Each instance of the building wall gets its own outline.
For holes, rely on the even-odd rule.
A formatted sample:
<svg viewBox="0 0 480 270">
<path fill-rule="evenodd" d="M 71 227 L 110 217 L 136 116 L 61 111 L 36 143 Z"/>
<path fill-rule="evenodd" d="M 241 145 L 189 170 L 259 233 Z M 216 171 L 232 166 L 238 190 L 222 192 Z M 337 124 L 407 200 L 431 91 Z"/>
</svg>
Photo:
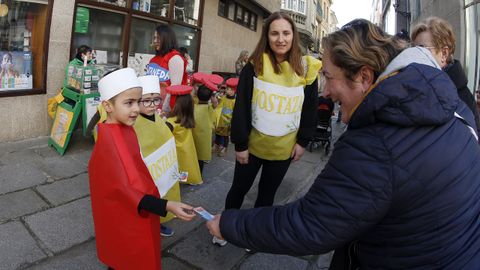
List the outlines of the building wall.
<svg viewBox="0 0 480 270">
<path fill-rule="evenodd" d="M 47 113 L 47 99 L 57 93 L 62 84 L 66 65 L 68 63 L 74 6 L 74 0 L 64 0 L 60 1 L 54 1 L 51 23 L 47 67 L 47 94 L 23 96 L 6 97 L 0 99 L 0 111 L 2 127 L 0 130 L 0 142 L 13 141 L 29 138 L 48 135 L 52 123 Z"/>
<path fill-rule="evenodd" d="M 455 59 L 464 59 L 465 30 L 464 14 L 463 5 L 463 0 L 410 0 L 411 20 L 410 25 L 412 30 L 416 24 L 430 16 L 436 16 L 446 20 L 451 24 L 456 35 L 456 47 L 457 49 L 454 55 Z"/>
<path fill-rule="evenodd" d="M 257 13 L 257 30 L 253 31 L 247 28 L 222 17 L 218 16 L 218 0 L 209 0 L 205 2 L 202 32 L 202 36 L 199 63 L 199 71 L 204 72 L 220 71 L 221 72 L 235 72 L 235 63 L 241 51 L 245 49 L 252 53 L 261 35 L 263 20 L 263 11 L 258 8 L 254 8 L 254 6 L 245 4 L 248 8 Z M 276 3 L 278 8 L 273 8 L 273 4 L 268 6 L 272 11 L 279 10 L 280 6 L 280 1 L 267 1 L 270 3 Z"/>
</svg>

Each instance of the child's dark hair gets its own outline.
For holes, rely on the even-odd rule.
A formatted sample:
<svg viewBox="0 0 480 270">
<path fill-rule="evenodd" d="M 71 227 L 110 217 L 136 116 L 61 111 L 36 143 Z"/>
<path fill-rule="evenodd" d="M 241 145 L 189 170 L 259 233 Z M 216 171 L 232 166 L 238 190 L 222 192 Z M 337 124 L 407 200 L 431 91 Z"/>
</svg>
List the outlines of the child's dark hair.
<svg viewBox="0 0 480 270">
<path fill-rule="evenodd" d="M 83 61 L 82 56 L 82 54 L 87 54 L 88 52 L 92 52 L 92 48 L 86 45 L 82 45 L 77 48 L 75 58 L 76 58 L 81 61 Z"/>
<path fill-rule="evenodd" d="M 197 91 L 197 96 L 200 102 L 201 101 L 208 101 L 211 97 L 213 92 L 209 88 L 204 85 L 200 85 Z"/>
<path fill-rule="evenodd" d="M 176 97 L 175 105 L 169 115 L 169 117 L 177 117 L 176 123 L 180 123 L 180 126 L 187 128 L 195 128 L 194 110 L 193 100 L 191 95 L 181 95 Z"/>
<path fill-rule="evenodd" d="M 168 53 L 172 50 L 178 48 L 177 41 L 175 34 L 171 27 L 167 25 L 160 25 L 155 30 L 160 38 L 160 50 L 155 52 L 157 56 L 162 56 Z"/>
</svg>

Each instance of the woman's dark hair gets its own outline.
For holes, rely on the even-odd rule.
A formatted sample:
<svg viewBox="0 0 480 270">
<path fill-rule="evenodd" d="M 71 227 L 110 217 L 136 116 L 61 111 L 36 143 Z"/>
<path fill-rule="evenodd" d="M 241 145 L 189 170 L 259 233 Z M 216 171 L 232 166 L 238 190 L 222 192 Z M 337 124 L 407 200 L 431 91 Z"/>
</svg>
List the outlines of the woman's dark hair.
<svg viewBox="0 0 480 270">
<path fill-rule="evenodd" d="M 184 47 L 179 47 L 178 50 L 182 55 L 183 56 L 185 57 L 188 53 L 188 50 Z"/>
<path fill-rule="evenodd" d="M 178 48 L 177 41 L 175 34 L 171 27 L 167 25 L 160 25 L 155 30 L 160 39 L 160 50 L 156 51 L 156 55 L 158 56 L 162 56 L 168 53 L 172 50 Z"/>
<path fill-rule="evenodd" d="M 204 85 L 200 85 L 197 91 L 197 96 L 200 102 L 201 101 L 207 101 L 211 98 L 212 94 L 212 92 L 209 88 Z"/>
<path fill-rule="evenodd" d="M 92 48 L 86 45 L 82 45 L 77 48 L 75 58 L 76 58 L 81 61 L 83 61 L 82 56 L 82 54 L 87 54 L 88 52 L 92 52 Z"/>
<path fill-rule="evenodd" d="M 276 20 L 283 19 L 289 22 L 292 28 L 293 39 L 292 40 L 292 46 L 290 50 L 287 55 L 286 59 L 289 63 L 297 75 L 302 76 L 304 71 L 301 61 L 302 56 L 302 52 L 300 48 L 300 40 L 299 36 L 298 31 L 295 24 L 291 18 L 288 14 L 280 11 L 278 11 L 271 14 L 267 19 L 263 26 L 261 37 L 254 51 L 250 57 L 249 61 L 253 62 L 255 73 L 259 75 L 262 73 L 263 67 L 263 53 L 267 53 L 269 57 L 275 72 L 277 75 L 281 72 L 279 64 L 272 50 L 269 45 L 268 37 L 271 23 Z"/>
<path fill-rule="evenodd" d="M 169 115 L 169 117 L 176 117 L 176 123 L 180 123 L 180 126 L 187 128 L 195 128 L 194 110 L 193 100 L 191 95 L 181 95 L 176 97 L 175 105 Z"/>
</svg>

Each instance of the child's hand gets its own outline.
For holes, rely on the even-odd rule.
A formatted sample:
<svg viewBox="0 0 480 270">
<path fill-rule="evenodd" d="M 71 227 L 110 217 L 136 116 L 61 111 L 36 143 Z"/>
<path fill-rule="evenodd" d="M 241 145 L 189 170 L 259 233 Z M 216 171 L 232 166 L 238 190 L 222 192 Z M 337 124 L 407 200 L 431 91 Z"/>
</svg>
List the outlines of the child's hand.
<svg viewBox="0 0 480 270">
<path fill-rule="evenodd" d="M 172 201 L 168 201 L 166 206 L 166 210 L 173 213 L 175 215 L 179 218 L 186 221 L 190 221 L 192 218 L 196 216 L 192 206 L 180 202 Z"/>
</svg>

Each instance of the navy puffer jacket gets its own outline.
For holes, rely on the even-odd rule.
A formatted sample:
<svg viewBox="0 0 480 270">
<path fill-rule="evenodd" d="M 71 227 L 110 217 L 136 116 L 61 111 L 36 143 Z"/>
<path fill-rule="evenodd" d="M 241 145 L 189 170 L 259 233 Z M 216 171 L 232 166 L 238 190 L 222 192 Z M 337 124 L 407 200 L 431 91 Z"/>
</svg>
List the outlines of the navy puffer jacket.
<svg viewBox="0 0 480 270">
<path fill-rule="evenodd" d="M 348 129 L 339 139 L 328 163 L 304 197 L 284 206 L 243 210 L 228 210 L 223 213 L 220 222 L 221 232 L 225 239 L 237 245 L 259 251 L 297 255 L 320 254 L 341 247 L 352 240 L 358 240 L 358 256 L 363 269 L 480 269 L 480 147 L 465 123 L 454 116 L 457 111 L 470 125 L 475 126 L 472 113 L 458 97 L 455 86 L 444 72 L 429 66 L 413 63 L 401 69 L 399 73 L 382 81 L 366 97 L 351 117 Z"/>
</svg>

